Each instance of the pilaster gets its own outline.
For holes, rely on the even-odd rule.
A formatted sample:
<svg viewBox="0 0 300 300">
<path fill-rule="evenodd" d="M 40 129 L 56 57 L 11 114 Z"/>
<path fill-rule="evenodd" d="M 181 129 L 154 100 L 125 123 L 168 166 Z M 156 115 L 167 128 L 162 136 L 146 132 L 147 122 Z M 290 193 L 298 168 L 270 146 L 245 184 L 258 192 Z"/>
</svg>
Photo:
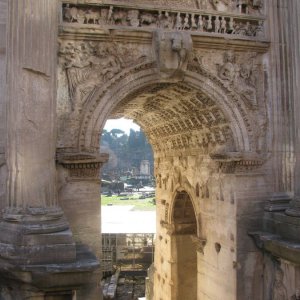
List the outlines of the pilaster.
<svg viewBox="0 0 300 300">
<path fill-rule="evenodd" d="M 63 209 L 68 219 L 76 244 L 85 248 L 88 252 L 92 252 L 97 259 L 100 260 L 101 254 L 101 216 L 100 193 L 100 171 L 101 167 L 108 159 L 108 155 L 104 154 L 97 154 L 93 155 L 84 153 L 68 154 L 60 154 L 57 155 L 57 159 L 59 186 L 59 202 Z M 89 278 L 89 284 L 78 291 L 77 295 L 77 299 L 101 299 L 102 295 L 102 291 L 100 285 L 102 273 L 99 267 L 96 272 Z"/>
<path fill-rule="evenodd" d="M 99 259 L 101 251 L 101 217 L 100 194 L 100 171 L 101 167 L 108 159 L 108 155 L 104 154 L 98 154 L 94 155 L 82 153 L 76 154 L 59 154 L 57 158 L 58 167 L 59 189 L 59 202 L 64 210 L 70 224 L 76 243 L 86 245 Z"/>
</svg>

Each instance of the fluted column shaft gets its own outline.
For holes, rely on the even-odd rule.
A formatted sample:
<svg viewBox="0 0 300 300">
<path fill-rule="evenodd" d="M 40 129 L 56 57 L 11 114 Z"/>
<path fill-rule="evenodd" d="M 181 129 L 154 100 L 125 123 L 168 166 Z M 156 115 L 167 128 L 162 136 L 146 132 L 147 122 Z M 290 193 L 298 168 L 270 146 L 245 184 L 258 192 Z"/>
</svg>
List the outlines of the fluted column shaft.
<svg viewBox="0 0 300 300">
<path fill-rule="evenodd" d="M 7 164 L 9 175 L 7 199 L 7 213 L 24 212 L 28 209 L 42 209 L 56 206 L 57 202 L 55 183 L 55 141 L 56 87 L 57 5 L 56 0 L 9 0 L 8 46 L 8 68 L 7 77 L 8 87 L 7 124 Z"/>
</svg>

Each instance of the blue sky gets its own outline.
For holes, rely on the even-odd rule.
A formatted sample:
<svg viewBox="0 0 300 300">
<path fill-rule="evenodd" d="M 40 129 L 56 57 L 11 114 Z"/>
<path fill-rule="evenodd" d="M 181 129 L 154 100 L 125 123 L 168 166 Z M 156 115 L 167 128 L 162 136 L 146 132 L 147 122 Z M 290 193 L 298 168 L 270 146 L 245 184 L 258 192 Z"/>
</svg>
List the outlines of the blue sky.
<svg viewBox="0 0 300 300">
<path fill-rule="evenodd" d="M 135 131 L 140 130 L 140 127 L 135 123 L 131 120 L 123 118 L 119 118 L 121 119 L 108 119 L 105 125 L 104 129 L 108 130 L 109 131 L 112 129 L 120 129 L 122 130 L 128 135 L 130 131 L 130 129 L 134 129 Z"/>
</svg>

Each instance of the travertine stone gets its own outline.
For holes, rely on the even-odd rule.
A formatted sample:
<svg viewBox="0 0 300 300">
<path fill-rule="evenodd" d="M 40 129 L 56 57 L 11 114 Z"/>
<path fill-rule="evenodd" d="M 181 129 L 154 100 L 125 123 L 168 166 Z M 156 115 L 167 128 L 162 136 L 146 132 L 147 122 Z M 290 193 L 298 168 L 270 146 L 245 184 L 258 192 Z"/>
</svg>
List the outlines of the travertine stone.
<svg viewBox="0 0 300 300">
<path fill-rule="evenodd" d="M 299 23 L 300 5 L 297 0 L 187 0 L 129 0 L 62 0 L 0 0 L 0 201 L 5 213 L 1 217 L 0 252 L 1 258 L 0 299 L 60 299 L 57 292 L 63 290 L 67 298 L 76 290 L 77 300 L 92 300 L 101 298 L 100 280 L 101 272 L 97 260 L 100 256 L 101 238 L 99 191 L 99 170 L 107 157 L 99 155 L 99 138 L 107 118 L 123 116 L 134 119 L 144 130 L 154 150 L 157 206 L 157 236 L 153 278 L 153 300 L 210 299 L 296 299 L 300 285 L 299 256 L 299 135 Z M 15 276 L 25 284 L 21 286 L 12 280 Z M 294 199 L 284 214 L 289 198 L 287 194 Z M 8 272 L 7 261 L 14 267 Z M 255 238 L 256 246 L 249 234 Z"/>
</svg>

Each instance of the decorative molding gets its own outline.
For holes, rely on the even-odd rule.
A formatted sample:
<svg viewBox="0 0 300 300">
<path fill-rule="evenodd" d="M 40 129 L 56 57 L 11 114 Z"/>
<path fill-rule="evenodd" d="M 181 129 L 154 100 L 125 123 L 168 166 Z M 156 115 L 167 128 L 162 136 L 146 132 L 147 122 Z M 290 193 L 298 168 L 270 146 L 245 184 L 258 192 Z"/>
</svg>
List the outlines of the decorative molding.
<svg viewBox="0 0 300 300">
<path fill-rule="evenodd" d="M 242 172 L 249 171 L 260 168 L 264 164 L 266 160 L 265 156 L 250 152 L 229 152 L 225 153 L 213 153 L 209 155 L 214 161 L 218 163 L 220 170 L 225 173 L 234 173 L 239 171 Z"/>
<path fill-rule="evenodd" d="M 282 193 L 277 192 L 279 193 L 274 193 L 272 196 L 267 202 L 264 209 L 265 211 L 272 212 L 285 211 L 289 206 L 289 204 L 292 199 L 291 195 L 285 192 L 280 192 Z"/>
<path fill-rule="evenodd" d="M 99 172 L 101 167 L 104 163 L 108 161 L 108 154 L 102 154 L 93 156 L 88 154 L 76 154 L 72 155 L 68 154 L 69 155 L 60 156 L 57 160 L 57 162 L 69 171 L 69 175 L 71 179 L 99 179 Z"/>
<path fill-rule="evenodd" d="M 292 262 L 300 266 L 300 243 L 296 241 L 283 239 L 280 235 L 266 232 L 256 231 L 258 232 L 249 232 L 249 235 L 253 238 L 256 245 L 259 249 L 266 251 L 270 253 L 275 257 L 283 259 L 287 261 Z"/>
</svg>

